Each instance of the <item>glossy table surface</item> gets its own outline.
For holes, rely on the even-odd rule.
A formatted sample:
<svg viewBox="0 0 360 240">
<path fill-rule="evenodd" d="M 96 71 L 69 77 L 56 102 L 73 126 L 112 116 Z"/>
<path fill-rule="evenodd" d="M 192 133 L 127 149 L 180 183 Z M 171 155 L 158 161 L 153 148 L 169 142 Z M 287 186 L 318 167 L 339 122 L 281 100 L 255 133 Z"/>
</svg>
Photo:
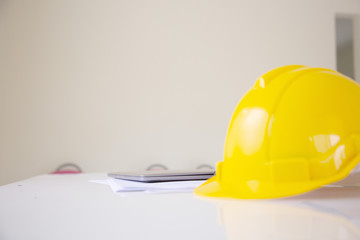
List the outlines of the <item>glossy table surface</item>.
<svg viewBox="0 0 360 240">
<path fill-rule="evenodd" d="M 360 187 L 336 188 L 323 188 L 300 196 L 277 200 L 242 200 L 198 198 L 191 193 L 145 194 L 124 197 L 114 194 L 108 186 L 89 182 L 89 180 L 106 179 L 106 173 L 95 174 L 55 175 L 43 175 L 0 187 L 0 239 L 4 240 L 13 239 L 34 239 L 38 240 L 47 239 L 111 239 L 205 239 L 210 240 L 229 239 L 360 239 Z"/>
</svg>

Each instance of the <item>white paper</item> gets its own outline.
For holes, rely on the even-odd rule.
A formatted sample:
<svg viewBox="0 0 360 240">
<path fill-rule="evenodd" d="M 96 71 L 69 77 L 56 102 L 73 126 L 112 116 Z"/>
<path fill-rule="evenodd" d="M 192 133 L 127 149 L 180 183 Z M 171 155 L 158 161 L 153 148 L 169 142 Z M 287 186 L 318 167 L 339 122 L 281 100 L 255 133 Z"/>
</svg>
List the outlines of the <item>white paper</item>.
<svg viewBox="0 0 360 240">
<path fill-rule="evenodd" d="M 195 188 L 199 186 L 205 182 L 204 180 L 190 181 L 182 181 L 164 182 L 148 183 L 132 181 L 117 179 L 113 178 L 109 178 L 105 180 L 91 180 L 90 182 L 109 185 L 114 193 L 119 193 L 123 196 L 134 195 L 146 193 L 169 193 L 188 192 L 192 192 Z"/>
</svg>

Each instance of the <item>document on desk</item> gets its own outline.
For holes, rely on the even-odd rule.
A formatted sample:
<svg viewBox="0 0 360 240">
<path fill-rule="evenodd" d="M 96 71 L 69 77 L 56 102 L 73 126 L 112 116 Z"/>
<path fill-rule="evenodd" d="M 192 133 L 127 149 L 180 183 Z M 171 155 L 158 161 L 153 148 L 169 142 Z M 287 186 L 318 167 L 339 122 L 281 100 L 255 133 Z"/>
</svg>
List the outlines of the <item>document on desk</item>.
<svg viewBox="0 0 360 240">
<path fill-rule="evenodd" d="M 89 182 L 91 182 L 104 184 L 110 186 L 113 192 L 123 196 L 134 195 L 146 193 L 164 193 L 185 192 L 192 192 L 195 188 L 199 186 L 205 182 L 205 180 L 183 181 L 159 182 L 152 183 L 148 183 L 132 181 L 117 179 L 113 178 L 109 178 L 105 180 L 93 180 Z"/>
</svg>

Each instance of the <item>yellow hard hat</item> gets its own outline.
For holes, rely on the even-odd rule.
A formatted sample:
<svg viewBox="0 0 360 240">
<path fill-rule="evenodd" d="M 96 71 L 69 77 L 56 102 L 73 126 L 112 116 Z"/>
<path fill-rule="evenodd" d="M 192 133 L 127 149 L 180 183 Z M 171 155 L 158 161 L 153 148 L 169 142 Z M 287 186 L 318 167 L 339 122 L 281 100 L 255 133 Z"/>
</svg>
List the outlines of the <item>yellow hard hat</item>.
<svg viewBox="0 0 360 240">
<path fill-rule="evenodd" d="M 313 68 L 297 65 L 292 65 L 275 69 L 267 73 L 258 79 L 253 87 L 243 98 L 238 105 L 233 115 L 229 128 L 225 144 L 224 162 L 218 163 L 216 175 L 195 190 L 196 194 L 206 196 L 261 199 L 268 198 L 286 197 L 306 192 L 337 181 L 347 176 L 360 160 L 360 86 L 354 81 L 335 71 L 322 68 Z"/>
</svg>

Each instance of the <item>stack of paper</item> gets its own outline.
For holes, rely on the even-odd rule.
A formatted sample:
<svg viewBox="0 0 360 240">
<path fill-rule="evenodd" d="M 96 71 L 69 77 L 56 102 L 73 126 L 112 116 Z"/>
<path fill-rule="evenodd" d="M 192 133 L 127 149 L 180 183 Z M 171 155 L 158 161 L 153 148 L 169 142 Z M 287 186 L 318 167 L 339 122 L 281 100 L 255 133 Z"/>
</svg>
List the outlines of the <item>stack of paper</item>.
<svg viewBox="0 0 360 240">
<path fill-rule="evenodd" d="M 123 196 L 132 195 L 142 193 L 159 193 L 188 192 L 192 192 L 195 188 L 199 186 L 206 181 L 203 180 L 199 181 L 200 180 L 192 181 L 180 181 L 164 182 L 148 183 L 132 181 L 117 179 L 113 178 L 109 178 L 105 180 L 94 180 L 90 182 L 105 184 L 110 186 L 113 192 Z"/>
</svg>

